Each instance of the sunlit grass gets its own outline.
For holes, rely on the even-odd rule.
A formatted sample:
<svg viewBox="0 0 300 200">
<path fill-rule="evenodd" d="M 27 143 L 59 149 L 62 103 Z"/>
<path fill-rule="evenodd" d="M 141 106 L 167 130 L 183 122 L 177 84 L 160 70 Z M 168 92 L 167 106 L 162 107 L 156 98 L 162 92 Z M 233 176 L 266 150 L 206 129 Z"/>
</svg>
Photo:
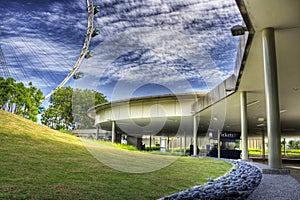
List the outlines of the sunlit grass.
<svg viewBox="0 0 300 200">
<path fill-rule="evenodd" d="M 286 151 L 286 155 L 292 157 L 300 157 L 300 149 L 287 149 Z M 249 149 L 248 151 L 250 155 L 262 155 L 262 149 Z M 268 154 L 268 150 L 265 150 L 265 154 Z M 284 150 L 281 151 L 282 155 L 284 155 Z"/>
<path fill-rule="evenodd" d="M 149 173 L 128 173 L 119 171 L 111 168 L 95 159 L 87 150 L 80 139 L 76 137 L 46 128 L 12 114 L 0 110 L 0 199 L 156 199 L 169 194 L 197 185 L 205 183 L 209 177 L 215 178 L 220 176 L 227 172 L 233 165 L 225 162 L 212 159 L 202 159 L 183 157 L 177 157 L 176 160 L 166 167 Z M 147 154 L 147 156 L 157 156 L 155 155 Z"/>
</svg>

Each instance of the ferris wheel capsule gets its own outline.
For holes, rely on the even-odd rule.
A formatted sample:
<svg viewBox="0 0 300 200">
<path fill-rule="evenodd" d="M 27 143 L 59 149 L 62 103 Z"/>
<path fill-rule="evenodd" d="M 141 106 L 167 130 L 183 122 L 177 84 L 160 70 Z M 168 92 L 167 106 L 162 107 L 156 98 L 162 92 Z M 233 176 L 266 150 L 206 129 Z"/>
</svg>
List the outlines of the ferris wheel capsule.
<svg viewBox="0 0 300 200">
<path fill-rule="evenodd" d="M 41 114 L 45 112 L 46 110 L 47 109 L 43 106 L 39 106 L 38 109 L 38 113 Z"/>
<path fill-rule="evenodd" d="M 90 50 L 88 50 L 85 55 L 86 60 L 87 59 L 90 58 L 94 55 L 94 51 Z"/>
<path fill-rule="evenodd" d="M 99 6 L 95 6 L 94 9 L 94 14 L 98 13 L 99 11 L 100 13 L 100 6 L 98 5 Z"/>
<path fill-rule="evenodd" d="M 96 28 L 93 30 L 92 37 L 94 37 L 100 34 L 100 30 Z"/>
<path fill-rule="evenodd" d="M 74 74 L 73 78 L 76 80 L 84 77 L 84 73 L 82 72 L 78 72 Z"/>
</svg>

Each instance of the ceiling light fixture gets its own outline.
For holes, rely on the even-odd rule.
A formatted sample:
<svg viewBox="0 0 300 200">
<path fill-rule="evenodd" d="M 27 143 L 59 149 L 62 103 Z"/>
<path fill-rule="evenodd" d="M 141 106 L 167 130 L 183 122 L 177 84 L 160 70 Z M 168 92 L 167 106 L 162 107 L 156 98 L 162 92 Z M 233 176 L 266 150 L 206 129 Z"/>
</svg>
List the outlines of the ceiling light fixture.
<svg viewBox="0 0 300 200">
<path fill-rule="evenodd" d="M 264 118 L 263 117 L 259 117 L 258 120 L 259 122 L 263 122 L 264 120 Z"/>
<path fill-rule="evenodd" d="M 262 123 L 260 124 L 255 125 L 258 127 L 262 127 L 266 125 Z"/>
</svg>

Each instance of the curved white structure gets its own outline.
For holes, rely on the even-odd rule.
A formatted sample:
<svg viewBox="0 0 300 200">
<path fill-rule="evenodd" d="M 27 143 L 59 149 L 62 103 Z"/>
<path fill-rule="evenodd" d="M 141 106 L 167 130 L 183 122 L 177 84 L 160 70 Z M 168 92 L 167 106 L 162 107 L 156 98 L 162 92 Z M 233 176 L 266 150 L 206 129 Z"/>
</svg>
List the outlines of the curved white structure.
<svg viewBox="0 0 300 200">
<path fill-rule="evenodd" d="M 162 95 L 145 97 L 106 103 L 95 106 L 88 111 L 88 115 L 95 120 L 95 125 L 102 129 L 111 131 L 115 128 L 116 132 L 124 133 L 127 135 L 137 136 L 141 137 L 143 135 L 167 135 L 171 136 L 188 134 L 191 136 L 193 132 L 193 124 L 194 104 L 196 103 L 199 96 L 203 96 L 203 94 L 182 94 L 180 95 Z"/>
</svg>

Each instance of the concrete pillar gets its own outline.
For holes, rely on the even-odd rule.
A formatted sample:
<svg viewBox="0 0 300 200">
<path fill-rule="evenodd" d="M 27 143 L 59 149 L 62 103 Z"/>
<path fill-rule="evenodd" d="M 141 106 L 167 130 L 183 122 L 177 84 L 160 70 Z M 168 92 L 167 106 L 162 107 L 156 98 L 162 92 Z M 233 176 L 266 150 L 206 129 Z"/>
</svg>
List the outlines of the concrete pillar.
<svg viewBox="0 0 300 200">
<path fill-rule="evenodd" d="M 152 151 L 152 136 L 150 134 L 149 143 L 149 151 Z"/>
<path fill-rule="evenodd" d="M 277 68 L 276 58 L 275 39 L 274 28 L 267 28 L 262 31 L 263 54 L 264 62 L 264 70 L 265 86 L 266 106 L 267 122 L 268 144 L 268 148 L 269 152 L 268 157 L 268 164 L 270 168 L 282 168 L 281 149 L 281 143 L 280 120 L 280 115 L 279 104 L 278 91 Z"/>
<path fill-rule="evenodd" d="M 180 152 L 182 155 L 182 137 L 179 137 L 179 142 L 180 148 Z"/>
<path fill-rule="evenodd" d="M 96 137 L 95 139 L 98 140 L 99 136 L 100 128 L 101 127 L 97 126 Z"/>
<path fill-rule="evenodd" d="M 265 133 L 263 129 L 262 132 L 262 159 L 265 160 Z"/>
<path fill-rule="evenodd" d="M 186 138 L 187 140 L 186 136 L 186 132 L 184 132 L 184 145 L 183 143 L 184 147 L 184 154 L 186 154 Z"/>
<path fill-rule="evenodd" d="M 218 131 L 218 145 L 217 143 L 218 151 L 218 158 L 221 158 L 221 148 L 220 144 L 221 142 L 220 138 L 221 134 L 219 129 Z"/>
<path fill-rule="evenodd" d="M 193 118 L 193 155 L 196 156 L 197 156 L 197 133 L 198 129 L 197 122 L 197 117 L 196 114 Z"/>
<path fill-rule="evenodd" d="M 288 156 L 286 154 L 286 138 L 283 138 L 284 150 L 284 157 Z"/>
<path fill-rule="evenodd" d="M 240 100 L 241 118 L 241 131 L 242 149 L 242 158 L 243 160 L 247 160 L 248 158 L 248 130 L 247 113 L 247 93 L 243 91 L 240 94 Z"/>
<path fill-rule="evenodd" d="M 116 136 L 115 125 L 115 121 L 112 121 L 112 132 L 111 130 L 112 136 L 112 142 L 113 144 L 116 140 Z"/>
</svg>

